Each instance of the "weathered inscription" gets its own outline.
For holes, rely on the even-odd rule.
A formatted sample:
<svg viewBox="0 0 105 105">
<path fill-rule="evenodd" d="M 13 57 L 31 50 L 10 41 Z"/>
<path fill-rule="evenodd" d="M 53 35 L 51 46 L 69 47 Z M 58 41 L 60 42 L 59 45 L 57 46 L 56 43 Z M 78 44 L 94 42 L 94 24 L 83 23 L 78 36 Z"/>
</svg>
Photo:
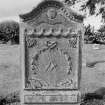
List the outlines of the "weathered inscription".
<svg viewBox="0 0 105 105">
<path fill-rule="evenodd" d="M 46 93 L 48 94 L 42 93 L 39 92 L 39 94 L 29 95 L 24 96 L 24 99 L 25 103 L 76 103 L 77 102 L 80 95 L 80 93 L 76 91 L 71 91 L 73 92 L 60 92 L 54 93 L 56 92 L 50 93 Z"/>
</svg>

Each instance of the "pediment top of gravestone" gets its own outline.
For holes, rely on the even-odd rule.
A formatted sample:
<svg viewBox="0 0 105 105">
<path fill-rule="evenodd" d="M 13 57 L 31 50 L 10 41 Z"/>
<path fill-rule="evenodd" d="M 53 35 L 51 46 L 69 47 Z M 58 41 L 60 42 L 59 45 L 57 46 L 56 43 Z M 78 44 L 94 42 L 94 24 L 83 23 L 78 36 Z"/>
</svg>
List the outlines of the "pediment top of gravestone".
<svg viewBox="0 0 105 105">
<path fill-rule="evenodd" d="M 81 23 L 83 22 L 84 16 L 83 16 L 79 14 L 78 14 L 71 9 L 67 7 L 67 5 L 62 2 L 55 0 L 45 0 L 43 1 L 37 5 L 33 10 L 28 13 L 22 14 L 19 15 L 23 22 L 27 22 L 34 19 L 39 16 L 40 18 L 41 14 L 42 14 L 46 11 L 48 11 L 47 14 L 50 19 L 54 19 L 55 18 L 57 14 L 55 13 L 59 12 L 63 12 L 61 13 L 65 16 L 70 20 L 71 20 Z"/>
</svg>

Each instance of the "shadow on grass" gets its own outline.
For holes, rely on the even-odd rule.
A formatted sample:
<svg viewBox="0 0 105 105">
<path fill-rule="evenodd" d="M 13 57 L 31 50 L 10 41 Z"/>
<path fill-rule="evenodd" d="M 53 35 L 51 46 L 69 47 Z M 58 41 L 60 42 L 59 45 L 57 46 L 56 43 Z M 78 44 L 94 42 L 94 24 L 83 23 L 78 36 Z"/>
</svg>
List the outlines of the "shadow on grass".
<svg viewBox="0 0 105 105">
<path fill-rule="evenodd" d="M 0 105 L 13 105 L 11 104 L 16 105 L 20 105 L 20 93 L 21 92 L 18 91 L 14 92 L 10 94 L 9 94 L 6 96 L 1 96 L 0 99 Z"/>
<path fill-rule="evenodd" d="M 92 93 L 86 93 L 82 95 L 82 101 L 80 105 L 105 105 L 105 87 L 103 87 L 97 90 Z"/>
</svg>

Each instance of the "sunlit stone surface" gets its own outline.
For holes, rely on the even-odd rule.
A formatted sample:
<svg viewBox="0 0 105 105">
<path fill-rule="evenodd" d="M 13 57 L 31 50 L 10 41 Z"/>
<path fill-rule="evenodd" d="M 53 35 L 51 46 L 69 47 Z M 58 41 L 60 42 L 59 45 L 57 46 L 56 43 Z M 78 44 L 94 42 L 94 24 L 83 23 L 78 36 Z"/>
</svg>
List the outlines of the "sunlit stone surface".
<svg viewBox="0 0 105 105">
<path fill-rule="evenodd" d="M 78 15 L 71 10 L 67 10 L 69 9 L 61 2 L 56 1 L 52 0 L 54 1 L 45 1 L 41 3 L 34 9 L 29 13 L 28 14 L 20 15 L 20 17 L 23 21 L 20 26 L 21 28 L 21 41 L 22 63 L 22 86 L 23 84 L 22 91 L 22 103 L 23 105 L 36 104 L 49 104 L 47 105 L 54 104 L 61 104 L 59 103 L 72 105 L 73 104 L 79 104 L 80 100 L 80 91 L 79 91 L 81 67 L 82 51 L 81 49 L 82 45 L 83 27 L 82 23 L 83 17 L 79 15 Z"/>
</svg>

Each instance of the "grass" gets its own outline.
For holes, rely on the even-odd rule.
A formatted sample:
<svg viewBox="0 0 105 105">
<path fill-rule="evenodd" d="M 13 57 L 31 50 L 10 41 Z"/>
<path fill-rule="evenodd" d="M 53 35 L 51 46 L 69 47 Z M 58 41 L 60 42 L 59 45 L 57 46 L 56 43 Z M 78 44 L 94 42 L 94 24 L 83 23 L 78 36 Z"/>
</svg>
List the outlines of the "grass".
<svg viewBox="0 0 105 105">
<path fill-rule="evenodd" d="M 7 95 L 15 92 L 20 90 L 21 73 L 20 64 L 20 46 L 18 45 L 12 45 L 14 46 L 8 45 L 0 45 L 0 96 L 4 96 L 3 97 L 7 96 Z M 84 66 L 83 66 L 81 74 L 81 92 L 83 93 L 87 93 L 91 92 L 91 93 L 96 90 L 100 88 L 101 87 L 105 87 L 105 64 L 104 62 L 102 63 L 98 63 L 92 68 Z M 100 49 L 98 50 L 93 49 L 92 45 L 85 45 L 85 49 L 83 58 L 85 62 L 86 63 L 103 60 L 105 60 L 105 46 L 100 46 Z M 103 99 L 94 99 L 90 101 L 87 101 L 80 104 L 82 105 L 103 105 Z"/>
<path fill-rule="evenodd" d="M 20 90 L 20 83 L 21 77 L 20 73 L 21 75 L 20 71 L 21 73 L 20 68 L 20 59 L 19 61 L 20 57 L 20 52 L 19 48 L 20 49 L 18 45 L 11 46 L 1 45 L 0 46 L 0 95 L 4 95 L 3 96 L 7 94 L 11 93 L 15 91 Z"/>
</svg>

